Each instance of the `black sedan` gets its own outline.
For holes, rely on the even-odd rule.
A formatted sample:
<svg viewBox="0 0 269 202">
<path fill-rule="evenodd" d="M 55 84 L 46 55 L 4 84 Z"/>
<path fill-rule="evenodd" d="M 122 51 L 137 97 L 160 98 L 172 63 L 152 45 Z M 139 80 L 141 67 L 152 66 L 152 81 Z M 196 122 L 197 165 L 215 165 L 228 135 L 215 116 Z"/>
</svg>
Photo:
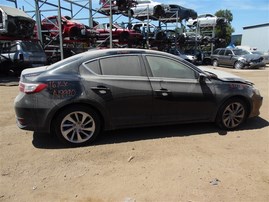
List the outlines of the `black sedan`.
<svg viewBox="0 0 269 202">
<path fill-rule="evenodd" d="M 197 12 L 192 9 L 186 8 L 178 5 L 172 4 L 162 4 L 154 7 L 154 16 L 158 18 L 165 18 L 167 22 L 171 21 L 175 21 L 177 19 L 181 20 L 196 19 L 197 17 Z"/>
<path fill-rule="evenodd" d="M 178 57 L 167 53 L 149 50 L 133 49 L 108 49 L 106 50 L 94 50 L 76 55 L 49 66 L 27 69 L 22 72 L 19 86 L 20 92 L 15 99 L 15 109 L 18 127 L 22 129 L 55 134 L 61 141 L 70 145 L 80 146 L 92 142 L 102 130 L 109 130 L 119 128 L 197 122 L 215 122 L 221 127 L 228 130 L 237 128 L 241 124 L 249 117 L 258 116 L 262 100 L 259 92 L 251 83 L 240 78 L 220 72 L 204 71 L 192 64 Z"/>
</svg>

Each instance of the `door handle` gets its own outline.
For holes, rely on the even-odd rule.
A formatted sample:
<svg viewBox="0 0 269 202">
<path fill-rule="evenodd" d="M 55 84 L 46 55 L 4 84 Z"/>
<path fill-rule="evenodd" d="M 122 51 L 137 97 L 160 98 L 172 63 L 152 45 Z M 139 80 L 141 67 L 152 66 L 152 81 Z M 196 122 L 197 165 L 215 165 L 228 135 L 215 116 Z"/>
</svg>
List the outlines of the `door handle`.
<svg viewBox="0 0 269 202">
<path fill-rule="evenodd" d="M 153 91 L 158 95 L 156 96 L 169 97 L 167 96 L 171 95 L 171 91 L 170 91 L 166 89 L 159 89 L 161 90 L 157 90 Z"/>
<path fill-rule="evenodd" d="M 99 93 L 100 94 L 107 94 L 108 91 L 110 91 L 110 89 L 104 86 L 99 86 L 95 87 L 91 87 L 92 90 Z"/>
</svg>

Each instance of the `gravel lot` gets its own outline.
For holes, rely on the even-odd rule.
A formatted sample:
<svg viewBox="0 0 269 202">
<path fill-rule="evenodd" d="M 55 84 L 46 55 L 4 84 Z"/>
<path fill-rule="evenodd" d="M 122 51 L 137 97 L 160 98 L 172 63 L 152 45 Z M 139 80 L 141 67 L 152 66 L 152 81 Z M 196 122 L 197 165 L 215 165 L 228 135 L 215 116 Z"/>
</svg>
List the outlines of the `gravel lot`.
<svg viewBox="0 0 269 202">
<path fill-rule="evenodd" d="M 269 68 L 258 70 L 237 70 L 226 68 L 218 68 L 235 74 L 254 82 L 265 99 L 259 117 L 251 119 L 238 130 L 232 132 L 222 131 L 213 124 L 209 123 L 203 124 L 191 124 L 161 127 L 156 127 L 122 130 L 107 132 L 100 137 L 94 145 L 80 148 L 63 148 L 54 137 L 47 134 L 39 134 L 18 129 L 15 122 L 15 116 L 13 108 L 13 101 L 18 92 L 17 80 L 13 78 L 0 80 L 0 175 L 0 201 L 69 201 L 90 202 L 117 201 L 121 202 L 180 201 L 250 201 L 265 202 L 269 201 L 269 96 Z"/>
</svg>

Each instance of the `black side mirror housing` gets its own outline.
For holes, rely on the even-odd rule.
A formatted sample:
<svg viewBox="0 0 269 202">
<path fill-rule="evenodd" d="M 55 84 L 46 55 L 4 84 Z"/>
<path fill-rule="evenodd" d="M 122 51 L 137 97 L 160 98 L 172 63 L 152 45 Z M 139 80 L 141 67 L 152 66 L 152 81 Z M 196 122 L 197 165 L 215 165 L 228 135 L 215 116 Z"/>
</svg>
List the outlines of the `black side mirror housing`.
<svg viewBox="0 0 269 202">
<path fill-rule="evenodd" d="M 207 79 L 208 79 L 210 78 L 206 75 L 202 73 L 199 73 L 198 81 L 201 83 L 205 83 Z"/>
</svg>

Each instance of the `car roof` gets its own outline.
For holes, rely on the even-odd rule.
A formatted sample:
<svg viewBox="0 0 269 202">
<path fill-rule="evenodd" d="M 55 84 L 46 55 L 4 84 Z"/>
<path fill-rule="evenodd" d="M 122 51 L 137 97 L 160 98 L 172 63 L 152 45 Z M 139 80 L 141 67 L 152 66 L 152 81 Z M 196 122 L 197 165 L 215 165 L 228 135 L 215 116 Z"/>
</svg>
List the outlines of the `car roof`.
<svg viewBox="0 0 269 202">
<path fill-rule="evenodd" d="M 82 57 L 84 56 L 87 57 L 91 56 L 94 57 L 98 57 L 104 55 L 113 55 L 130 54 L 147 54 L 164 55 L 170 56 L 172 55 L 164 52 L 153 50 L 144 49 L 128 48 L 114 48 L 112 49 L 95 49 L 87 51 L 88 52 L 81 53 Z"/>
<path fill-rule="evenodd" d="M 114 48 L 112 49 L 94 49 L 72 56 L 53 64 L 49 66 L 48 65 L 48 69 L 54 69 L 62 66 L 62 64 L 65 64 L 69 59 L 69 62 L 80 60 L 78 61 L 87 61 L 99 58 L 100 57 L 111 56 L 116 55 L 120 56 L 118 55 L 139 54 L 149 54 L 157 56 L 166 56 L 179 60 L 184 60 L 180 58 L 168 53 L 159 51 L 145 49 L 125 48 Z"/>
<path fill-rule="evenodd" d="M 1 5 L 0 4 L 0 9 L 8 15 L 15 17 L 21 17 L 28 18 L 30 20 L 34 21 L 30 16 L 23 11 L 19 9 L 7 6 Z"/>
</svg>

